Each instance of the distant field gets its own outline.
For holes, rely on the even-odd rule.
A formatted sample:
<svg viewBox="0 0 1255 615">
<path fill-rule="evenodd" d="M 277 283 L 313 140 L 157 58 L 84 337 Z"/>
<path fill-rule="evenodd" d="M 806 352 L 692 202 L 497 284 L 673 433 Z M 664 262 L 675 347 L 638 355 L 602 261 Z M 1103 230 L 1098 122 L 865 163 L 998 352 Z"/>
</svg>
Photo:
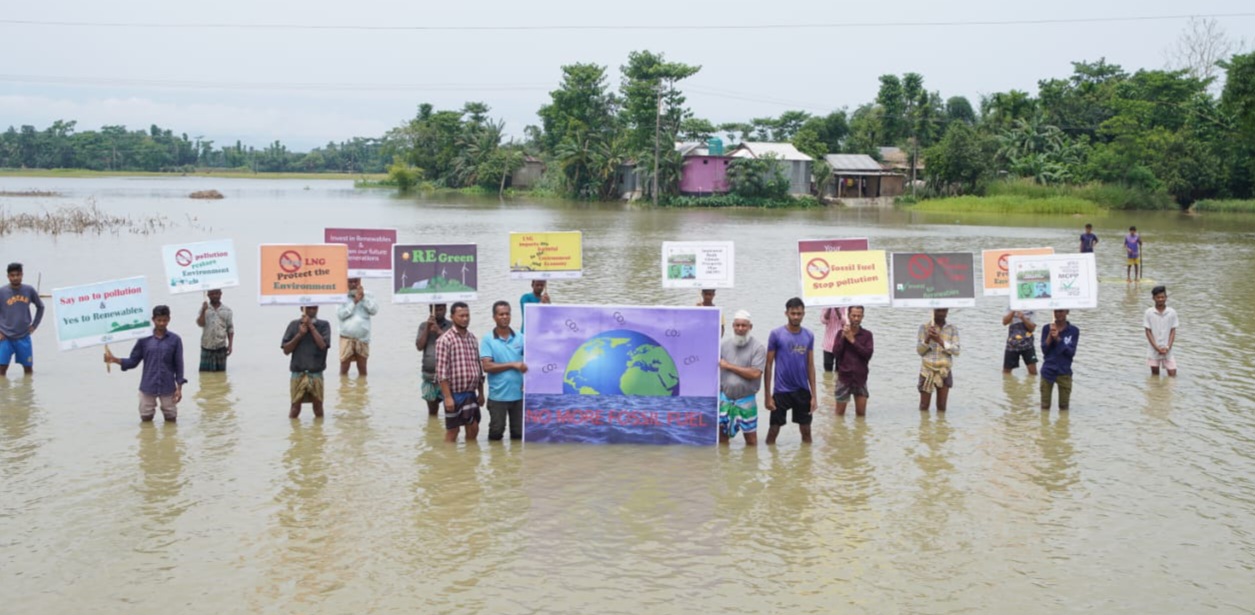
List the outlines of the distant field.
<svg viewBox="0 0 1255 615">
<path fill-rule="evenodd" d="M 1108 210 L 1093 201 L 1075 197 L 1058 196 L 1043 198 L 1032 198 L 1015 195 L 999 195 L 983 197 L 972 196 L 932 199 L 908 206 L 909 210 L 926 212 L 1022 214 L 1097 215 Z"/>
<path fill-rule="evenodd" d="M 338 180 L 378 180 L 387 178 L 386 174 L 320 173 L 287 172 L 283 173 L 255 173 L 230 170 L 206 170 L 189 173 L 177 172 L 104 171 L 98 171 L 75 169 L 0 169 L 0 177 L 67 177 L 72 178 L 111 177 L 171 177 L 188 176 L 214 178 L 277 179 Z"/>
</svg>

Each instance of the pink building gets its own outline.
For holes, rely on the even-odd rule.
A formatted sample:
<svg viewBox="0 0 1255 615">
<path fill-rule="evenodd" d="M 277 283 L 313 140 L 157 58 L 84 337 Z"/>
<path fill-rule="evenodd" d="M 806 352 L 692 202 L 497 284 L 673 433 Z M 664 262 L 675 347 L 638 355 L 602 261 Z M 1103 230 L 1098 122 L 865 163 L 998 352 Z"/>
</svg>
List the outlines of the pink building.
<svg viewBox="0 0 1255 615">
<path fill-rule="evenodd" d="M 727 172 L 731 157 L 711 155 L 705 143 L 676 143 L 676 149 L 684 156 L 679 187 L 680 194 L 688 196 L 704 196 L 729 193 L 729 186 Z"/>
</svg>

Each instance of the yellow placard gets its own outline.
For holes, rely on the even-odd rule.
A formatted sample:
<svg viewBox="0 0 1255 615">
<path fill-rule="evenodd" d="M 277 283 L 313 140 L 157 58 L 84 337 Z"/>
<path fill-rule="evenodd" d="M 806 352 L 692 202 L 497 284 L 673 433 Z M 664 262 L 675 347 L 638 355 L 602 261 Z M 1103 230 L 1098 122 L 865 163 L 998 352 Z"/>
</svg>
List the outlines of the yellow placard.
<svg viewBox="0 0 1255 615">
<path fill-rule="evenodd" d="M 582 233 L 578 231 L 568 232 L 510 232 L 509 254 L 511 279 L 534 279 L 579 278 L 582 274 Z"/>
<path fill-rule="evenodd" d="M 259 259 L 260 284 L 259 291 L 259 302 L 264 305 L 285 305 L 315 303 L 340 303 L 345 301 L 347 296 L 348 262 L 348 247 L 343 244 L 268 244 L 260 246 Z"/>
<path fill-rule="evenodd" d="M 804 252 L 800 254 L 802 297 L 807 305 L 824 306 L 855 305 L 886 305 L 890 304 L 889 279 L 885 250 L 869 250 L 862 251 Z"/>
<path fill-rule="evenodd" d="M 989 250 L 982 250 L 982 261 L 984 296 L 1005 296 L 1010 294 L 1009 287 L 1008 262 L 1010 255 L 1043 255 L 1054 254 L 1054 250 L 1051 246 L 1041 248 L 1013 248 Z"/>
</svg>

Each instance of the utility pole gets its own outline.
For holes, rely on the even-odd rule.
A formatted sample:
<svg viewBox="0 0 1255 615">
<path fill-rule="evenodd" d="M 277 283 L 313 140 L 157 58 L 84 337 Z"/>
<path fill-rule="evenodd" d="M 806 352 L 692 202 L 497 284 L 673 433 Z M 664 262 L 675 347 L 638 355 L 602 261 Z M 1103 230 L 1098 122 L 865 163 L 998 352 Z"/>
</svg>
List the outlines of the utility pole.
<svg viewBox="0 0 1255 615">
<path fill-rule="evenodd" d="M 660 124 L 662 101 L 661 97 L 662 85 L 660 81 L 656 88 L 657 101 L 656 110 L 655 140 L 652 181 L 652 195 L 653 205 L 657 208 L 658 202 L 658 185 Z"/>
</svg>

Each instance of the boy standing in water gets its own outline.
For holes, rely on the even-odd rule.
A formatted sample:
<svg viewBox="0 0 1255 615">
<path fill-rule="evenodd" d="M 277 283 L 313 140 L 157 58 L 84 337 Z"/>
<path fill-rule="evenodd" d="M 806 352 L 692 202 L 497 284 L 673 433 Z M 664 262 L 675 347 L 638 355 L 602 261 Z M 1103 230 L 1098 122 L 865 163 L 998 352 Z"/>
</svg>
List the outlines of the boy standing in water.
<svg viewBox="0 0 1255 615">
<path fill-rule="evenodd" d="M 1175 341 L 1175 333 L 1179 323 L 1176 311 L 1166 305 L 1167 299 L 1166 286 L 1155 286 L 1152 292 L 1154 306 L 1145 310 L 1144 321 L 1145 335 L 1150 345 L 1148 357 L 1148 362 L 1153 376 L 1159 376 L 1161 367 L 1166 369 L 1169 377 L 1175 377 L 1177 373 L 1177 366 L 1171 351 Z"/>
<path fill-rule="evenodd" d="M 1140 280 L 1142 276 L 1141 265 L 1141 253 L 1142 241 L 1135 226 L 1129 226 L 1129 233 L 1124 240 L 1126 251 L 1127 260 L 1126 267 L 1126 282 L 1130 282 L 1135 279 Z M 1133 277 L 1129 277 L 1130 271 L 1134 273 Z"/>
</svg>

